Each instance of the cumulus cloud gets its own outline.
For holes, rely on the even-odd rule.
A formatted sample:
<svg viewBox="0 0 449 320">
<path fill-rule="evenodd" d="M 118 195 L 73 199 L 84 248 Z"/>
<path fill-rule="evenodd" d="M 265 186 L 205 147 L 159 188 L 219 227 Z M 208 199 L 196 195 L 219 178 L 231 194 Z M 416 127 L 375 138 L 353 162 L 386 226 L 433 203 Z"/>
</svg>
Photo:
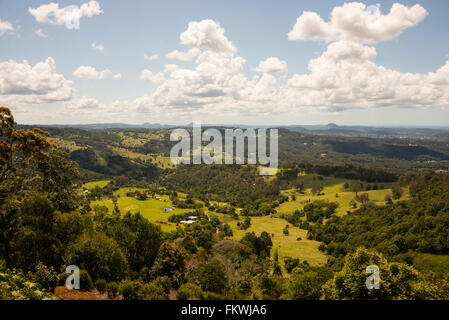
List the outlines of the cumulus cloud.
<svg viewBox="0 0 449 320">
<path fill-rule="evenodd" d="M 373 108 L 389 106 L 416 107 L 449 106 L 449 93 L 447 89 L 449 78 L 449 62 L 435 72 L 426 74 L 404 73 L 378 65 L 374 62 L 377 52 L 375 47 L 355 41 L 345 39 L 330 43 L 325 51 L 317 58 L 310 61 L 308 67 L 309 73 L 295 74 L 284 82 L 285 76 L 276 77 L 274 72 L 285 72 L 288 64 L 274 57 L 261 61 L 256 70 L 264 74 L 249 78 L 242 72 L 245 65 L 245 59 L 236 56 L 234 52 L 214 50 L 210 47 L 202 46 L 193 68 L 166 67 L 167 75 L 164 79 L 160 74 L 157 80 L 159 84 L 155 91 L 137 99 L 131 104 L 136 112 L 150 112 L 154 114 L 161 111 L 181 116 L 214 113 L 238 115 L 248 114 L 269 115 L 285 112 L 291 112 L 303 108 L 312 108 L 316 110 L 337 111 L 352 108 Z M 156 75 L 147 70 L 141 78 L 154 82 Z"/>
<path fill-rule="evenodd" d="M 104 13 L 97 1 L 91 1 L 83 4 L 79 7 L 75 9 L 71 6 L 60 8 L 58 3 L 53 3 L 45 4 L 35 8 L 29 8 L 28 10 L 31 15 L 35 18 L 37 22 L 49 24 L 61 25 L 72 21 L 75 19 L 87 18 L 91 18 L 95 16 Z"/>
<path fill-rule="evenodd" d="M 368 108 L 384 106 L 392 106 L 417 107 L 443 105 L 449 105 L 449 95 L 445 87 L 449 81 L 447 77 L 449 73 L 449 62 L 434 73 L 420 74 L 404 73 L 377 65 L 372 60 L 376 55 L 375 48 L 348 42 L 342 41 L 329 45 L 326 51 L 319 57 L 309 62 L 309 74 L 296 74 L 287 82 L 291 96 L 297 95 L 302 101 L 328 108 L 352 108 L 357 107 Z"/>
<path fill-rule="evenodd" d="M 312 110 L 338 111 L 354 108 L 373 108 L 395 106 L 412 108 L 449 107 L 449 60 L 435 72 L 423 73 L 412 73 L 402 72 L 376 64 L 375 60 L 377 53 L 375 46 L 347 38 L 330 42 L 323 53 L 308 62 L 308 72 L 294 74 L 288 78 L 285 74 L 280 76 L 275 72 L 285 72 L 288 64 L 274 57 L 261 61 L 256 69 L 262 73 L 249 77 L 244 72 L 246 60 L 236 55 L 237 50 L 217 50 L 210 46 L 202 45 L 192 48 L 197 50 L 192 67 L 185 68 L 171 64 L 165 65 L 165 75 L 161 72 L 154 73 L 146 69 L 142 73 L 139 79 L 157 83 L 156 89 L 132 101 L 118 101 L 106 104 L 91 98 L 84 98 L 67 103 L 67 109 L 76 109 L 90 116 L 95 110 L 100 114 L 113 112 L 115 119 L 134 117 L 141 119 L 143 113 L 161 117 L 191 118 L 214 114 L 226 116 L 267 116 L 284 113 L 293 113 L 303 109 Z M 79 72 L 94 78 L 101 78 L 101 72 L 91 67 L 85 67 Z"/>
<path fill-rule="evenodd" d="M 257 68 L 254 68 L 253 71 L 260 72 L 272 73 L 275 72 L 286 72 L 287 70 L 287 63 L 284 61 L 279 60 L 277 57 L 270 57 L 265 60 L 260 62 Z"/>
<path fill-rule="evenodd" d="M 388 14 L 382 14 L 377 6 L 366 6 L 365 4 L 357 2 L 346 3 L 342 6 L 335 7 L 332 11 L 328 22 L 324 21 L 317 13 L 308 11 L 303 12 L 301 16 L 297 18 L 296 23 L 288 34 L 288 40 L 321 40 L 329 42 L 339 40 L 347 40 L 362 43 L 371 43 L 394 39 L 406 29 L 417 25 L 427 16 L 428 12 L 421 6 L 417 4 L 411 7 L 408 7 L 398 3 L 393 4 L 392 8 Z"/>
<path fill-rule="evenodd" d="M 225 30 L 216 22 L 210 19 L 206 19 L 198 22 L 190 22 L 188 26 L 187 30 L 181 33 L 180 37 L 182 44 L 189 46 L 196 47 L 203 47 L 211 50 L 217 52 L 222 52 L 235 53 L 237 49 L 232 42 L 228 40 L 224 34 Z"/>
<path fill-rule="evenodd" d="M 6 105 L 15 104 L 47 103 L 59 101 L 65 101 L 71 99 L 72 95 L 72 82 L 65 79 L 63 75 L 56 73 L 56 64 L 54 58 L 50 57 L 44 61 L 36 63 L 33 67 L 27 60 L 20 63 L 13 60 L 0 62 L 0 104 Z"/>
<path fill-rule="evenodd" d="M 168 73 L 173 71 L 179 69 L 179 66 L 175 64 L 165 64 L 164 71 L 166 73 Z"/>
<path fill-rule="evenodd" d="M 151 55 L 144 54 L 144 58 L 145 60 L 150 61 L 156 60 L 160 57 L 159 56 L 158 54 L 154 54 L 150 56 Z"/>
<path fill-rule="evenodd" d="M 160 72 L 153 74 L 150 70 L 146 69 L 141 73 L 140 80 L 142 80 L 155 83 L 159 83 L 165 81 L 165 76 Z"/>
<path fill-rule="evenodd" d="M 14 31 L 14 27 L 13 26 L 10 22 L 0 19 L 0 36 L 4 35 L 5 33 Z"/>
<path fill-rule="evenodd" d="M 201 50 L 197 48 L 193 48 L 186 52 L 181 52 L 177 50 L 175 50 L 166 54 L 166 58 L 169 59 L 177 60 L 182 61 L 192 61 L 201 51 Z"/>
<path fill-rule="evenodd" d="M 94 98 L 90 98 L 82 97 L 84 98 L 77 99 L 66 104 L 66 108 L 70 110 L 77 110 L 81 109 L 88 110 L 99 109 L 103 107 L 104 105 L 98 100 Z"/>
<path fill-rule="evenodd" d="M 98 44 L 95 42 L 91 44 L 92 49 L 93 49 L 97 51 L 102 51 L 104 50 L 104 46 L 100 44 Z"/>
<path fill-rule="evenodd" d="M 79 66 L 73 73 L 73 75 L 79 78 L 93 79 L 102 80 L 100 79 L 105 79 L 112 75 L 112 71 L 108 69 L 107 69 L 100 71 L 96 70 L 94 67 L 90 66 Z"/>
<path fill-rule="evenodd" d="M 47 35 L 41 30 L 43 29 L 37 29 L 36 31 L 35 29 L 35 34 L 40 37 L 43 38 L 47 38 Z"/>
</svg>

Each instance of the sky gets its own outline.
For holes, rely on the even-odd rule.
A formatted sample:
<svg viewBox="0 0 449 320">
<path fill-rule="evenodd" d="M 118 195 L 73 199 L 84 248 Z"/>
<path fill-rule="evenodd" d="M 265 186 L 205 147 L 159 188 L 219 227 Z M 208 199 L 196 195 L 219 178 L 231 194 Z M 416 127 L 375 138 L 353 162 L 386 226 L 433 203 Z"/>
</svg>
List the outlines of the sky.
<svg viewBox="0 0 449 320">
<path fill-rule="evenodd" d="M 8 107 L 13 111 L 16 121 L 23 124 L 144 123 L 186 124 L 195 121 L 211 124 L 286 125 L 335 123 L 342 125 L 401 126 L 449 126 L 449 0 L 359 2 L 331 1 L 189 0 L 78 1 L 0 0 L 0 105 Z"/>
</svg>

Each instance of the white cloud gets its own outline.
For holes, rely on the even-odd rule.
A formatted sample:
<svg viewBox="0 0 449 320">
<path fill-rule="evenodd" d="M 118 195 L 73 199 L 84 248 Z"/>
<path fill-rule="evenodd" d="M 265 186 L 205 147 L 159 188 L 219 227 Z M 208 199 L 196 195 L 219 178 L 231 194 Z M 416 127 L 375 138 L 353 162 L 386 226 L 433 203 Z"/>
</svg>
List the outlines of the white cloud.
<svg viewBox="0 0 449 320">
<path fill-rule="evenodd" d="M 160 57 L 159 56 L 158 54 L 154 54 L 150 56 L 146 54 L 144 54 L 144 59 L 148 61 L 151 61 L 156 60 Z"/>
<path fill-rule="evenodd" d="M 367 46 L 352 42 L 342 40 L 334 43 L 331 43 L 324 54 L 324 57 L 331 59 L 343 61 L 347 61 L 355 63 L 359 62 L 360 63 L 365 61 L 374 59 L 377 55 L 376 48 Z"/>
<path fill-rule="evenodd" d="M 142 80 L 155 83 L 159 83 L 165 81 L 165 76 L 160 72 L 154 74 L 149 70 L 145 69 L 142 73 L 140 77 L 140 80 Z"/>
<path fill-rule="evenodd" d="M 41 30 L 43 29 L 37 29 L 36 31 L 35 29 L 35 34 L 40 37 L 43 38 L 47 38 L 47 35 Z"/>
<path fill-rule="evenodd" d="M 165 64 L 164 72 L 167 73 L 171 72 L 175 70 L 179 69 L 179 66 L 175 64 Z"/>
<path fill-rule="evenodd" d="M 364 3 L 352 2 L 334 8 L 331 13 L 329 22 L 324 21 L 317 13 L 308 11 L 303 12 L 301 16 L 297 18 L 296 23 L 293 28 L 288 34 L 288 40 L 320 40 L 327 41 L 346 40 L 364 43 L 370 43 L 391 40 L 395 38 L 406 29 L 417 25 L 427 16 L 428 12 L 421 6 L 417 4 L 411 7 L 408 7 L 398 3 L 394 3 L 389 13 L 385 15 L 381 13 L 379 8 L 375 6 L 371 6 L 367 7 Z"/>
<path fill-rule="evenodd" d="M 166 58 L 169 59 L 177 60 L 182 61 L 191 61 L 197 56 L 198 56 L 201 51 L 201 50 L 197 48 L 193 48 L 186 52 L 181 52 L 177 50 L 175 50 L 166 54 Z"/>
<path fill-rule="evenodd" d="M 6 33 L 14 31 L 14 27 L 13 26 L 10 22 L 0 19 L 0 36 L 4 35 Z"/>
<path fill-rule="evenodd" d="M 77 99 L 70 102 L 66 104 L 67 109 L 72 110 L 77 110 L 81 109 L 88 110 L 98 109 L 104 106 L 100 101 L 94 98 L 90 98 L 82 97 L 84 98 Z"/>
<path fill-rule="evenodd" d="M 287 70 L 287 63 L 284 61 L 279 60 L 277 57 L 270 57 L 265 60 L 260 62 L 257 68 L 254 68 L 253 71 L 270 73 L 277 72 L 286 72 Z"/>
<path fill-rule="evenodd" d="M 120 73 L 116 74 L 112 77 L 115 79 L 122 79 L 122 74 Z"/>
<path fill-rule="evenodd" d="M 80 19 L 84 17 L 89 18 L 104 13 L 97 1 L 91 1 L 83 4 L 74 11 L 71 6 L 60 8 L 58 3 L 53 3 L 45 4 L 35 8 L 29 8 L 28 10 L 31 15 L 35 18 L 37 22 L 49 24 L 61 25 L 71 21 L 75 18 Z"/>
<path fill-rule="evenodd" d="M 56 73 L 56 64 L 54 58 L 50 57 L 43 61 L 31 66 L 27 60 L 20 63 L 13 60 L 0 62 L 0 105 L 32 104 L 47 103 L 59 101 L 65 101 L 71 99 L 72 95 L 72 82 L 65 79 L 63 75 Z"/>
<path fill-rule="evenodd" d="M 274 57 L 261 61 L 257 69 L 263 73 L 249 77 L 244 73 L 245 59 L 236 55 L 236 48 L 233 52 L 213 50 L 209 47 L 196 48 L 197 54 L 192 67 L 184 68 L 171 64 L 165 65 L 165 75 L 161 72 L 154 73 L 145 69 L 141 74 L 140 79 L 158 84 L 155 90 L 131 101 L 116 101 L 112 103 L 102 103 L 96 99 L 86 98 L 70 101 L 67 105 L 67 109 L 76 109 L 87 117 L 102 116 L 115 119 L 142 119 L 142 114 L 149 114 L 153 117 L 184 119 L 207 117 L 218 114 L 224 117 L 268 117 L 281 114 L 293 114 L 299 110 L 324 111 L 337 111 L 356 108 L 402 107 L 413 108 L 449 107 L 449 61 L 436 71 L 427 73 L 412 73 L 402 72 L 376 64 L 375 60 L 377 52 L 375 47 L 361 43 L 358 39 L 354 40 L 342 39 L 329 44 L 321 55 L 309 61 L 308 72 L 295 74 L 287 79 L 286 73 L 281 76 L 268 72 L 278 72 L 287 70 L 287 63 Z M 84 67 L 79 71 L 84 77 L 101 78 L 102 71 L 112 74 L 109 70 L 98 71 L 91 67 Z M 0 72 L 0 90 L 3 79 Z M 18 76 L 18 82 L 23 78 Z"/>
<path fill-rule="evenodd" d="M 100 71 L 96 70 L 94 67 L 88 66 L 79 66 L 73 73 L 73 75 L 79 78 L 94 79 L 105 79 L 112 75 L 112 71 L 108 69 L 107 69 Z"/>
<path fill-rule="evenodd" d="M 275 77 L 267 72 L 278 72 L 287 70 L 287 63 L 274 57 L 261 61 L 257 70 L 263 72 L 262 76 L 246 77 L 242 72 L 246 60 L 227 51 L 221 52 L 207 48 L 195 59 L 195 66 L 190 69 L 178 68 L 171 70 L 166 79 L 161 82 L 154 92 L 137 99 L 133 102 L 139 112 L 158 112 L 162 110 L 168 113 L 192 117 L 197 114 L 207 114 L 214 113 L 238 115 L 247 114 L 268 115 L 292 112 L 299 109 L 310 108 L 317 110 L 335 111 L 353 108 L 373 108 L 389 106 L 416 107 L 449 106 L 449 93 L 446 88 L 449 81 L 449 62 L 434 73 L 422 74 L 404 73 L 377 65 L 373 62 L 377 53 L 374 47 L 361 44 L 357 41 L 342 40 L 330 43 L 321 56 L 309 62 L 309 72 L 304 74 L 295 74 L 284 83 L 279 81 L 287 77 Z M 149 79 L 155 76 L 150 72 Z"/>
<path fill-rule="evenodd" d="M 100 44 L 97 44 L 95 41 L 94 44 L 93 42 L 91 46 L 94 50 L 98 51 L 102 51 L 104 50 L 104 46 Z"/>
<path fill-rule="evenodd" d="M 449 104 L 449 95 L 445 88 L 449 83 L 449 62 L 435 73 L 421 74 L 404 73 L 376 65 L 372 60 L 377 55 L 374 48 L 348 42 L 342 41 L 329 45 L 326 51 L 319 57 L 309 62 L 310 74 L 294 75 L 288 82 L 289 94 L 303 103 L 333 109 L 358 108 L 373 108 L 382 106 L 427 107 Z"/>
<path fill-rule="evenodd" d="M 213 51 L 218 52 L 222 52 L 235 53 L 237 49 L 232 42 L 228 40 L 224 34 L 225 30 L 216 22 L 210 19 L 206 19 L 198 22 L 190 22 L 188 26 L 187 30 L 181 33 L 180 37 L 182 44 L 189 46 L 196 47 L 204 47 Z"/>
</svg>

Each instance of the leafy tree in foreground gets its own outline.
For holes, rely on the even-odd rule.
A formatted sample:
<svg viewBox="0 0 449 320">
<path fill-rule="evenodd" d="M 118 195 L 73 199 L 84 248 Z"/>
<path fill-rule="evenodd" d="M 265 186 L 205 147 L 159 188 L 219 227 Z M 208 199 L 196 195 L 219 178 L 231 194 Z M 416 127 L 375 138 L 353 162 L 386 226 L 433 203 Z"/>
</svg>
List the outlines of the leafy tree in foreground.
<svg viewBox="0 0 449 320">
<path fill-rule="evenodd" d="M 94 280 L 99 278 L 104 279 L 107 281 L 114 281 L 124 279 L 127 275 L 129 268 L 128 262 L 123 252 L 115 241 L 102 233 L 94 232 L 96 233 L 90 234 L 86 233 L 79 237 L 76 242 L 69 246 L 64 259 L 66 265 L 76 265 L 83 269 L 87 270 Z"/>
<path fill-rule="evenodd" d="M 420 273 L 412 267 L 405 264 L 394 262 L 388 262 L 382 255 L 375 251 L 370 251 L 360 247 L 356 252 L 347 256 L 342 270 L 334 275 L 333 279 L 329 280 L 323 287 L 323 298 L 336 300 L 345 299 L 357 300 L 378 299 L 384 300 L 397 299 L 414 299 L 417 293 L 415 288 L 417 281 L 422 281 Z M 379 267 L 380 285 L 380 289 L 367 289 L 366 282 L 371 273 L 366 273 L 366 268 L 372 265 Z"/>
<path fill-rule="evenodd" d="M 174 244 L 168 241 L 167 241 L 162 244 L 160 248 L 155 262 L 151 270 L 151 273 L 154 278 L 161 276 L 167 276 L 170 280 L 173 287 L 177 288 L 183 283 L 185 276 L 185 252 L 180 248 Z"/>
</svg>

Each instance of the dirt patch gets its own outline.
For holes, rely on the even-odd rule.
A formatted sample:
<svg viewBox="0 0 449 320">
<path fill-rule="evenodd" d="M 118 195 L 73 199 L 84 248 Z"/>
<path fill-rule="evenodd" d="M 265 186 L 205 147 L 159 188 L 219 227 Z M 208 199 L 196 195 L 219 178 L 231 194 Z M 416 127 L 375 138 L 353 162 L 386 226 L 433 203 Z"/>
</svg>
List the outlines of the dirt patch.
<svg viewBox="0 0 449 320">
<path fill-rule="evenodd" d="M 61 299 L 66 300 L 110 300 L 108 297 L 107 293 L 105 293 L 101 294 L 98 290 L 87 291 L 73 290 L 67 289 L 65 286 L 55 287 L 54 295 Z"/>
</svg>

